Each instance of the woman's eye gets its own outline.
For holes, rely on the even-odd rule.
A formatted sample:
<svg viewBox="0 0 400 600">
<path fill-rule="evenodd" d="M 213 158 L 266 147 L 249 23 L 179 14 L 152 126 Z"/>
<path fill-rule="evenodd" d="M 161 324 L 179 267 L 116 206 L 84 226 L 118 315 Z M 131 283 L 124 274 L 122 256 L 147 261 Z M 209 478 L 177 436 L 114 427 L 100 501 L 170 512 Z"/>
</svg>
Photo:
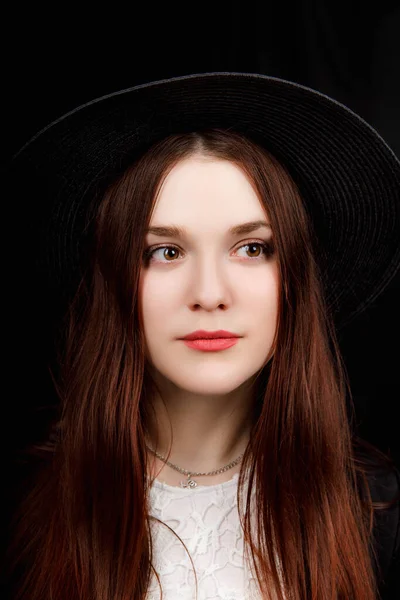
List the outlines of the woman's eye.
<svg viewBox="0 0 400 600">
<path fill-rule="evenodd" d="M 159 247 L 146 249 L 144 255 L 144 259 L 148 261 L 165 262 L 175 262 L 176 259 L 181 251 L 176 246 L 170 245 L 159 246 Z M 249 260 L 253 260 L 269 258 L 274 254 L 274 247 L 272 242 L 248 242 L 240 247 L 235 251 L 237 252 L 243 248 L 245 253 L 246 253 Z M 159 259 L 154 258 L 155 254 L 163 249 L 164 252 L 159 254 Z M 160 257 L 167 259 L 166 261 L 163 261 Z"/>
</svg>

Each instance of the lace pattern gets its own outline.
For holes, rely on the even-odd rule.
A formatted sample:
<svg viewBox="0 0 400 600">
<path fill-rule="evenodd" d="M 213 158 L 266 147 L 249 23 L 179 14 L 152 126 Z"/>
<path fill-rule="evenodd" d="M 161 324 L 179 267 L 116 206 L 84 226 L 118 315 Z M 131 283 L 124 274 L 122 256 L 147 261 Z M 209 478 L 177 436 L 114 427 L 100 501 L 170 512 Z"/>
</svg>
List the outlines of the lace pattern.
<svg viewBox="0 0 400 600">
<path fill-rule="evenodd" d="M 191 556 L 197 577 L 197 600 L 261 600 L 257 581 L 245 564 L 244 553 L 244 540 L 237 507 L 237 489 L 239 474 L 237 473 L 229 481 L 211 486 L 199 486 L 193 490 L 168 485 L 157 480 L 153 482 L 149 498 L 150 502 L 149 513 L 159 519 L 177 533 L 185 544 Z M 151 532 L 153 544 L 153 564 L 160 578 L 164 600 L 196 600 L 196 582 L 191 561 L 182 543 L 167 527 L 151 519 Z M 161 600 L 161 594 L 157 579 L 153 573 L 150 587 L 148 591 L 147 600 Z M 247 483 L 244 490 L 246 495 Z"/>
</svg>

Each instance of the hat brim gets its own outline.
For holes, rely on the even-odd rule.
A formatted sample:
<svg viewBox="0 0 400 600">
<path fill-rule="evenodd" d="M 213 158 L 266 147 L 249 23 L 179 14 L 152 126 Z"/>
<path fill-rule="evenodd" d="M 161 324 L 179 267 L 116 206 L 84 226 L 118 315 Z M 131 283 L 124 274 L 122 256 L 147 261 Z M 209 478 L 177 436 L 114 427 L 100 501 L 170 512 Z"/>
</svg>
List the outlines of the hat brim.
<svg viewBox="0 0 400 600">
<path fill-rule="evenodd" d="M 169 134 L 215 127 L 228 128 L 246 135 L 269 150 L 284 163 L 299 187 L 320 244 L 320 256 L 329 304 L 334 307 L 338 326 L 343 327 L 376 298 L 394 277 L 400 265 L 400 162 L 389 147 L 373 128 L 348 108 L 324 95 L 298 84 L 259 74 L 221 72 L 196 74 L 143 84 L 93 100 L 64 115 L 39 132 L 14 156 L 10 169 L 18 196 L 15 200 L 20 215 L 25 214 L 35 247 L 35 268 L 42 271 L 54 287 L 64 288 L 77 279 L 74 275 L 79 269 L 79 240 L 83 233 L 88 192 L 117 173 L 135 157 L 156 141 Z M 22 196 L 29 189 L 29 197 Z"/>
</svg>

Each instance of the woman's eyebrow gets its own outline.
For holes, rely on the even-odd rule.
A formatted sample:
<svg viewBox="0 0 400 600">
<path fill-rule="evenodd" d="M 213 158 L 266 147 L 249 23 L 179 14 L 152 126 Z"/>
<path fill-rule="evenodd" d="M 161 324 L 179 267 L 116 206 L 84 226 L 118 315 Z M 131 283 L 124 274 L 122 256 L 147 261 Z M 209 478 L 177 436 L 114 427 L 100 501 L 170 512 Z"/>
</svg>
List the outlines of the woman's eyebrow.
<svg viewBox="0 0 400 600">
<path fill-rule="evenodd" d="M 164 237 L 184 238 L 189 236 L 189 233 L 186 228 L 179 226 L 174 226 L 152 226 L 147 229 L 145 233 L 151 233 L 157 236 Z M 257 220 L 235 225 L 229 228 L 228 234 L 237 235 L 252 233 L 254 231 L 260 228 L 264 228 L 271 229 L 271 225 L 265 221 L 261 220 Z"/>
</svg>

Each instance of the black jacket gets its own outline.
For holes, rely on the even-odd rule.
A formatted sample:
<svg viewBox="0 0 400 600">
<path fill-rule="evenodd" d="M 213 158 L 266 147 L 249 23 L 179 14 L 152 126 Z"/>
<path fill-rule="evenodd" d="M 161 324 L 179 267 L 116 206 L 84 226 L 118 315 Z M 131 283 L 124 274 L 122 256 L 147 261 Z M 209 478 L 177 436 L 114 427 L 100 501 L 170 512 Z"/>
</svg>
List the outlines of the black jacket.
<svg viewBox="0 0 400 600">
<path fill-rule="evenodd" d="M 374 511 L 374 548 L 376 549 L 378 564 L 374 564 L 375 570 L 379 584 L 380 600 L 400 600 L 400 505 L 399 501 L 400 489 L 400 471 L 395 467 L 388 468 L 376 467 L 367 477 L 373 502 L 385 502 L 398 498 L 391 508 Z"/>
</svg>

